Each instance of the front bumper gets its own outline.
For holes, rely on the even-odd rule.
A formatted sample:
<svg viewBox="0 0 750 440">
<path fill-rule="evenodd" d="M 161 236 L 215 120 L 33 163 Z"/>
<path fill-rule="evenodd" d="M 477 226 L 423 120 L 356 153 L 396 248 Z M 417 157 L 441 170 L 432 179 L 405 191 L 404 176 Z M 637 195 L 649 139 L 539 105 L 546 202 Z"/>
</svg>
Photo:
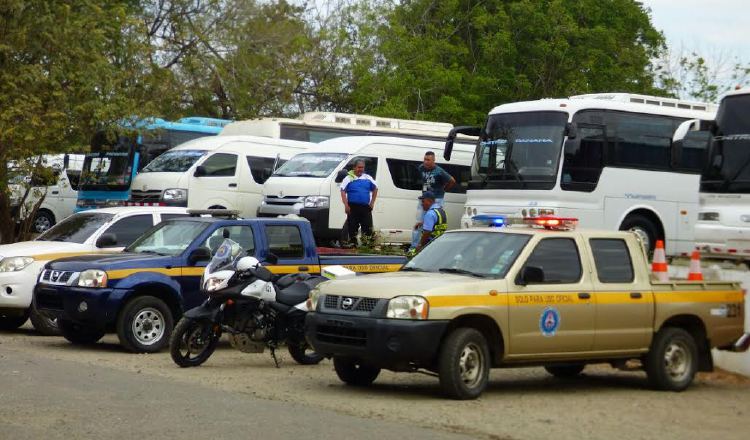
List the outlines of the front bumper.
<svg viewBox="0 0 750 440">
<path fill-rule="evenodd" d="M 31 305 L 33 288 L 38 276 L 38 271 L 33 270 L 30 266 L 23 270 L 14 272 L 4 272 L 0 273 L 0 308 L 21 308 L 26 309 Z"/>
<path fill-rule="evenodd" d="M 114 299 L 123 296 L 115 289 L 104 288 L 100 289 L 51 285 L 39 283 L 34 290 L 35 299 L 37 308 L 57 318 L 99 328 L 107 328 L 113 325 L 117 316 L 117 308 Z M 85 310 L 81 310 L 82 303 L 86 304 Z"/>
<path fill-rule="evenodd" d="M 720 348 L 720 350 L 728 351 L 733 352 L 746 352 L 750 347 L 750 333 L 744 333 L 741 337 L 730 346 Z"/>
<path fill-rule="evenodd" d="M 416 367 L 428 368 L 435 365 L 441 341 L 449 323 L 447 320 L 438 320 L 418 321 L 362 317 L 312 312 L 307 314 L 305 329 L 306 338 L 317 352 L 329 356 L 341 356 L 357 358 L 373 366 L 395 370 L 410 370 Z"/>
</svg>

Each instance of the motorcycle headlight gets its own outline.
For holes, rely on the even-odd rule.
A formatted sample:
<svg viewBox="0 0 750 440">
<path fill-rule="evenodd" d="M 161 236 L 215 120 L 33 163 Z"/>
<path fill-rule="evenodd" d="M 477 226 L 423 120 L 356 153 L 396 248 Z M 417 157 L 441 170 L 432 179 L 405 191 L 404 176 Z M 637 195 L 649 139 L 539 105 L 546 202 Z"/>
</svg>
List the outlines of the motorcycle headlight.
<svg viewBox="0 0 750 440">
<path fill-rule="evenodd" d="M 210 277 L 205 280 L 204 286 L 204 290 L 210 293 L 211 292 L 221 289 L 225 280 L 225 279 L 217 277 Z"/>
<path fill-rule="evenodd" d="M 182 202 L 188 200 L 188 190 L 181 188 L 171 188 L 164 191 L 162 196 L 162 200 L 166 202 Z"/>
<path fill-rule="evenodd" d="M 427 319 L 429 312 L 429 302 L 424 298 L 420 296 L 401 296 L 393 298 L 389 301 L 386 315 L 388 318 L 399 319 L 407 319 L 422 320 Z"/>
<path fill-rule="evenodd" d="M 105 271 L 94 269 L 84 271 L 79 275 L 78 282 L 78 286 L 83 287 L 98 288 L 102 288 L 106 287 L 108 279 Z"/>
<path fill-rule="evenodd" d="M 309 297 L 307 301 L 307 305 L 308 311 L 315 311 L 317 308 L 318 303 L 320 296 L 320 291 L 316 288 L 311 291 Z"/>
<path fill-rule="evenodd" d="M 20 257 L 7 257 L 0 260 L 0 272 L 11 272 L 20 271 L 24 269 L 34 261 L 34 258 L 29 257 L 18 256 Z"/>
<path fill-rule="evenodd" d="M 328 196 L 308 196 L 304 198 L 304 208 L 325 208 L 329 207 L 329 200 L 330 200 Z"/>
</svg>

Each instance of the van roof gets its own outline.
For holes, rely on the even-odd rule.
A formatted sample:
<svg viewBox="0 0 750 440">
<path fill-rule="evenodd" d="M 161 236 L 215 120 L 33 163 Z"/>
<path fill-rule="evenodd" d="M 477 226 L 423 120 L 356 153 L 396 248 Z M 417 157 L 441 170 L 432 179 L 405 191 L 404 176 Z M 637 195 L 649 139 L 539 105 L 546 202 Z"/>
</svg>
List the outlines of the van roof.
<svg viewBox="0 0 750 440">
<path fill-rule="evenodd" d="M 246 135 L 228 135 L 224 136 L 210 136 L 202 137 L 185 142 L 169 150 L 199 150 L 214 151 L 230 143 L 237 142 L 257 143 L 264 145 L 275 145 L 307 147 L 314 144 L 305 142 L 280 139 L 275 139 L 266 137 Z"/>
<path fill-rule="evenodd" d="M 358 154 L 367 147 L 373 144 L 413 147 L 437 152 L 442 152 L 444 148 L 444 142 L 408 138 L 381 136 L 352 136 L 350 137 L 340 137 L 324 141 L 317 144 L 310 148 L 306 153 L 337 153 Z M 475 147 L 460 144 L 456 144 L 454 148 L 473 153 Z"/>
<path fill-rule="evenodd" d="M 274 157 L 276 154 L 276 150 L 283 150 L 284 154 L 281 156 L 287 157 L 307 150 L 317 145 L 314 143 L 283 139 L 278 139 L 250 136 L 224 136 L 224 138 L 234 138 L 234 139 L 224 143 L 218 148 L 211 151 L 216 152 L 226 152 L 247 153 L 251 151 L 263 157 Z"/>
</svg>

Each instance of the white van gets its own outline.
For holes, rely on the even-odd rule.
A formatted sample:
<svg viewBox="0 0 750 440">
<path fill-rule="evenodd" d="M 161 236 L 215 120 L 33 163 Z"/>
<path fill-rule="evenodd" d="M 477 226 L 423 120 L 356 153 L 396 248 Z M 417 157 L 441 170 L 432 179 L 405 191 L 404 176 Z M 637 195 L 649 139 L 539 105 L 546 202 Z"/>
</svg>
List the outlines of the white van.
<svg viewBox="0 0 750 440">
<path fill-rule="evenodd" d="M 378 196 L 373 212 L 374 229 L 380 233 L 384 241 L 390 243 L 409 243 L 416 218 L 417 201 L 422 189 L 421 176 L 417 168 L 422 162 L 425 151 L 433 151 L 439 161 L 443 155 L 443 142 L 377 136 L 343 137 L 321 142 L 306 152 L 298 154 L 277 170 L 266 182 L 263 189 L 264 198 L 258 216 L 273 216 L 289 214 L 297 214 L 310 220 L 316 239 L 320 242 L 339 240 L 346 217 L 340 195 L 339 184 L 344 176 L 339 171 L 352 169 L 355 159 L 365 159 L 365 171 L 376 180 L 378 187 Z M 451 163 L 437 162 L 458 181 L 456 186 L 446 193 L 444 207 L 448 217 L 449 228 L 457 228 L 464 208 L 474 146 L 456 143 Z"/>
<path fill-rule="evenodd" d="M 40 233 L 44 232 L 61 220 L 73 214 L 76 206 L 78 184 L 85 155 L 80 154 L 43 155 L 43 166 L 54 169 L 55 183 L 46 187 L 34 185 L 34 182 L 27 177 L 15 174 L 11 166 L 11 179 L 9 183 L 11 192 L 11 206 L 17 209 L 22 209 L 21 216 L 25 218 L 26 214 L 38 201 L 40 197 L 44 197 L 33 221 L 31 232 Z M 23 207 L 19 206 L 28 185 L 32 185 L 28 195 L 23 203 Z"/>
<path fill-rule="evenodd" d="M 218 136 L 213 139 L 230 140 L 206 156 L 197 164 L 187 180 L 188 209 L 226 209 L 239 210 L 241 217 L 255 217 L 262 198 L 262 186 L 276 168 L 298 153 L 306 150 L 316 144 L 304 142 L 249 136 Z"/>
</svg>

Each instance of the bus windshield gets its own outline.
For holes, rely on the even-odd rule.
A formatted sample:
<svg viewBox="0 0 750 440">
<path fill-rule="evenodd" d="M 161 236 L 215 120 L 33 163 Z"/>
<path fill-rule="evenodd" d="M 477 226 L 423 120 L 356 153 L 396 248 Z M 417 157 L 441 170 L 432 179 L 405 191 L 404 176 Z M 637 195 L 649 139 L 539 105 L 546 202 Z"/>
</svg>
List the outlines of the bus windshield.
<svg viewBox="0 0 750 440">
<path fill-rule="evenodd" d="M 344 153 L 303 153 L 295 156 L 279 168 L 272 176 L 293 177 L 328 177 L 340 163 L 349 156 Z"/>
<path fill-rule="evenodd" d="M 129 188 L 131 177 L 131 152 L 125 151 L 105 151 L 86 154 L 80 180 L 80 189 L 85 190 L 110 189 L 116 189 L 121 188 L 125 190 Z"/>
<path fill-rule="evenodd" d="M 200 158 L 206 154 L 206 150 L 170 150 L 160 155 L 143 168 L 141 172 L 145 173 L 150 172 L 185 172 Z"/>
<path fill-rule="evenodd" d="M 492 181 L 492 188 L 510 188 L 551 189 L 555 184 L 565 127 L 568 117 L 568 113 L 551 111 L 537 111 L 516 113 L 494 114 L 489 116 L 484 134 L 477 147 L 474 160 L 474 169 L 484 181 Z"/>
<path fill-rule="evenodd" d="M 750 193 L 750 94 L 726 97 L 722 102 L 716 118 L 715 135 L 712 141 L 711 157 L 708 168 L 703 177 L 701 184 L 701 191 L 713 193 Z"/>
</svg>

